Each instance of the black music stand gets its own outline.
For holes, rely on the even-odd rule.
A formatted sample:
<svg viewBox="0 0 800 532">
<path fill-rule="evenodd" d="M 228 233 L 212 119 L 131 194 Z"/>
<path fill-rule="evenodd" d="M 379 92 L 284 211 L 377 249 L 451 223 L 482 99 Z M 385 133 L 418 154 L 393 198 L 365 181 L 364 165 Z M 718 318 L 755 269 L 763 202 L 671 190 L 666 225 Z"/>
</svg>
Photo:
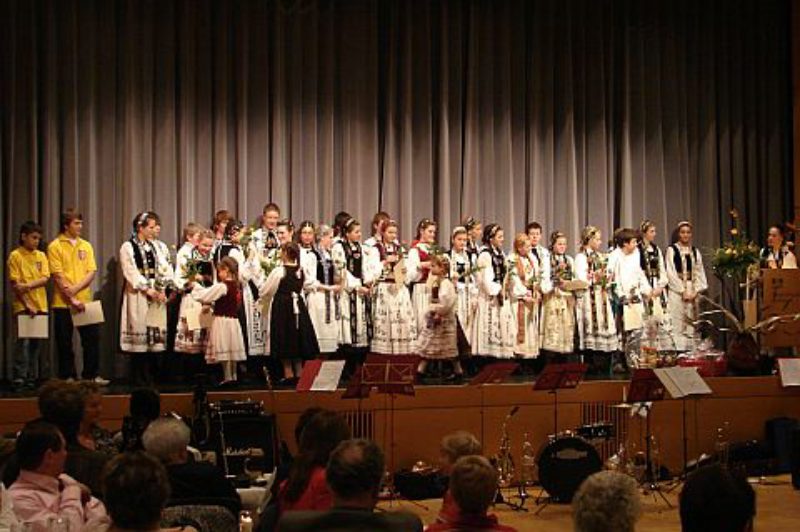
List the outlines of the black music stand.
<svg viewBox="0 0 800 532">
<path fill-rule="evenodd" d="M 415 381 L 420 357 L 413 355 L 383 355 L 369 354 L 365 361 L 357 371 L 352 384 L 348 386 L 343 398 L 356 398 L 361 399 L 369 396 L 370 391 L 375 388 L 377 393 L 389 396 L 390 405 L 388 409 L 389 415 L 388 421 L 385 425 L 385 429 L 389 434 L 389 470 L 391 474 L 391 480 L 388 487 L 390 502 L 399 498 L 394 486 L 395 456 L 395 395 L 415 395 Z M 425 506 L 415 502 L 411 502 L 427 510 Z"/>
<path fill-rule="evenodd" d="M 661 497 L 669 508 L 673 507 L 662 491 L 658 483 L 658 473 L 653 471 L 652 454 L 652 441 L 651 426 L 652 402 L 662 401 L 665 397 L 666 389 L 664 385 L 651 368 L 636 369 L 631 379 L 627 399 L 629 403 L 641 403 L 646 411 L 646 439 L 645 476 L 639 484 L 645 491 L 651 493 L 657 502 L 656 494 Z"/>
<path fill-rule="evenodd" d="M 573 389 L 577 387 L 583 379 L 589 366 L 583 363 L 552 363 L 545 366 L 542 372 L 537 378 L 532 389 L 539 391 L 547 391 L 552 394 L 554 399 L 553 405 L 554 411 L 554 426 L 553 435 L 558 435 L 558 390 L 563 389 Z"/>
</svg>

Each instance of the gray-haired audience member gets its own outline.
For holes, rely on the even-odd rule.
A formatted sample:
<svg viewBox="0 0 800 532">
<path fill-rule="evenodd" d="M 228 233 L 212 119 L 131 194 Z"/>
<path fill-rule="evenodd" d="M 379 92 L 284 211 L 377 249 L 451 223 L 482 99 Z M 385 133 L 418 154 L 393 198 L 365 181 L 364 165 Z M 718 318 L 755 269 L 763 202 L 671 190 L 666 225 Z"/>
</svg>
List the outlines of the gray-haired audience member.
<svg viewBox="0 0 800 532">
<path fill-rule="evenodd" d="M 753 522 L 756 512 L 756 499 L 755 492 L 745 478 L 735 475 L 718 465 L 712 465 L 698 470 L 689 476 L 680 494 L 680 518 L 683 532 L 748 532 L 753 530 Z"/>
<path fill-rule="evenodd" d="M 299 511 L 285 513 L 279 524 L 279 529 L 283 532 L 313 531 L 317 532 L 346 530 L 351 531 L 422 531 L 422 523 L 418 517 L 404 512 L 393 512 L 375 513 L 374 509 L 377 504 L 381 481 L 384 473 L 384 456 L 379 447 L 373 442 L 361 438 L 342 441 L 331 454 L 326 470 L 326 478 L 333 495 L 333 509 L 323 512 Z"/>
<path fill-rule="evenodd" d="M 191 460 L 187 448 L 190 441 L 190 429 L 183 421 L 173 418 L 159 418 L 149 424 L 142 437 L 143 448 L 162 462 L 166 469 L 171 489 L 170 504 L 199 504 L 223 506 L 228 509 L 237 517 L 241 507 L 241 500 L 234 487 L 219 468 L 206 462 L 195 462 Z"/>
<path fill-rule="evenodd" d="M 630 532 L 635 530 L 635 525 L 641 514 L 641 503 L 636 481 L 627 475 L 611 471 L 603 471 L 592 475 L 583 482 L 573 499 L 573 508 L 574 530 L 578 532 Z"/>
</svg>

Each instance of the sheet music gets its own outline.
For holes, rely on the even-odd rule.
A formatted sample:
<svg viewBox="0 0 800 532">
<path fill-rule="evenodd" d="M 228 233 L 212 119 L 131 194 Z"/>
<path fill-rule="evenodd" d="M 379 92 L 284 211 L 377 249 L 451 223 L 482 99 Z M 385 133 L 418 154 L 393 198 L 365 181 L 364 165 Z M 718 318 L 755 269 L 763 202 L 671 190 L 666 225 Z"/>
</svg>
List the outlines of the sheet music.
<svg viewBox="0 0 800 532">
<path fill-rule="evenodd" d="M 147 327 L 166 329 L 166 324 L 167 320 L 166 315 L 166 306 L 160 303 L 150 302 L 147 311 L 145 318 L 145 323 Z"/>
<path fill-rule="evenodd" d="M 102 305 L 100 301 L 96 300 L 85 304 L 85 310 L 82 312 L 78 312 L 72 311 L 72 320 L 75 327 L 104 323 L 105 322 Z"/>
<path fill-rule="evenodd" d="M 713 393 L 711 389 L 697 372 L 697 368 L 691 367 L 656 368 L 654 372 L 659 379 L 673 398 L 681 398 L 692 395 L 705 395 Z"/>
<path fill-rule="evenodd" d="M 345 360 L 338 360 L 336 361 L 324 361 L 321 366 L 319 371 L 310 389 L 312 391 L 336 391 L 345 365 Z"/>
<path fill-rule="evenodd" d="M 202 329 L 200 320 L 200 316 L 202 311 L 202 307 L 194 307 L 186 309 L 186 313 L 187 327 L 189 331 L 196 331 Z"/>
<path fill-rule="evenodd" d="M 18 315 L 18 338 L 29 338 L 44 339 L 48 338 L 49 326 L 48 315 L 32 315 L 23 313 Z"/>
<path fill-rule="evenodd" d="M 800 386 L 800 359 L 788 358 L 781 358 L 778 360 L 779 366 L 779 372 L 781 380 L 781 384 L 783 387 L 796 386 Z"/>
<path fill-rule="evenodd" d="M 624 306 L 623 315 L 624 330 L 627 331 L 642 329 L 643 325 L 643 307 L 641 303 L 625 304 Z"/>
</svg>

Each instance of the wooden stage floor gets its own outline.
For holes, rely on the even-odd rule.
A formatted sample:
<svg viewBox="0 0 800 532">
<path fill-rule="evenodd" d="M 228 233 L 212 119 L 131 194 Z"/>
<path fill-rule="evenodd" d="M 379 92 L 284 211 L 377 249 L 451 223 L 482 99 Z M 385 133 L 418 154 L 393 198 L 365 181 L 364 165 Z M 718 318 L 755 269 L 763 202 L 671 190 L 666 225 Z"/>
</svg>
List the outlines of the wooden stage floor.
<svg viewBox="0 0 800 532">
<path fill-rule="evenodd" d="M 800 491 L 793 489 L 788 475 L 766 478 L 763 484 L 759 484 L 757 479 L 751 479 L 756 493 L 757 512 L 754 530 L 759 531 L 785 531 L 800 530 Z M 573 528 L 570 505 L 549 505 L 537 516 L 532 514 L 535 508 L 528 512 L 516 512 L 498 506 L 493 511 L 498 517 L 501 524 L 512 526 L 521 531 L 552 532 L 571 532 Z M 640 532 L 674 532 L 680 530 L 680 519 L 677 508 L 677 495 L 679 490 L 667 495 L 674 508 L 670 509 L 663 502 L 655 503 L 652 497 L 643 495 L 643 514 L 635 529 Z M 421 501 L 421 506 L 405 501 L 394 502 L 391 506 L 394 510 L 398 508 L 415 513 L 427 524 L 434 521 L 441 504 L 438 500 Z M 382 503 L 383 507 L 390 509 L 388 503 Z"/>
</svg>

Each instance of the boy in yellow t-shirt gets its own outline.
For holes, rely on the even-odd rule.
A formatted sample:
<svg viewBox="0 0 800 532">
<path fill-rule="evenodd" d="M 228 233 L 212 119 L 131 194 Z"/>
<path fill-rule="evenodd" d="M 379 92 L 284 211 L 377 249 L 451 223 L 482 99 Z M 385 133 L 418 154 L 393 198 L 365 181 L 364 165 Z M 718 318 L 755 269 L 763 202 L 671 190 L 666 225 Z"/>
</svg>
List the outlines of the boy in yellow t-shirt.
<svg viewBox="0 0 800 532">
<path fill-rule="evenodd" d="M 83 227 L 82 215 L 74 209 L 67 209 L 61 216 L 61 232 L 48 246 L 47 254 L 54 282 L 52 309 L 56 344 L 58 355 L 58 373 L 60 379 L 77 378 L 74 353 L 72 348 L 73 326 L 71 311 L 82 312 L 86 304 L 92 301 L 91 284 L 96 274 L 97 268 L 93 248 L 89 242 L 81 238 Z M 109 383 L 99 375 L 99 339 L 100 325 L 95 324 L 78 327 L 83 349 L 83 364 L 82 379 L 93 380 L 102 386 Z"/>
<path fill-rule="evenodd" d="M 12 286 L 14 295 L 12 306 L 14 317 L 24 313 L 30 315 L 47 314 L 48 310 L 46 286 L 50 276 L 48 260 L 45 254 L 38 249 L 42 238 L 42 229 L 36 222 L 28 221 L 21 226 L 20 231 L 19 246 L 10 253 L 7 262 L 8 276 Z M 12 376 L 14 389 L 20 389 L 26 387 L 33 388 L 39 372 L 39 354 L 42 343 L 40 339 L 18 337 L 13 361 Z"/>
</svg>

